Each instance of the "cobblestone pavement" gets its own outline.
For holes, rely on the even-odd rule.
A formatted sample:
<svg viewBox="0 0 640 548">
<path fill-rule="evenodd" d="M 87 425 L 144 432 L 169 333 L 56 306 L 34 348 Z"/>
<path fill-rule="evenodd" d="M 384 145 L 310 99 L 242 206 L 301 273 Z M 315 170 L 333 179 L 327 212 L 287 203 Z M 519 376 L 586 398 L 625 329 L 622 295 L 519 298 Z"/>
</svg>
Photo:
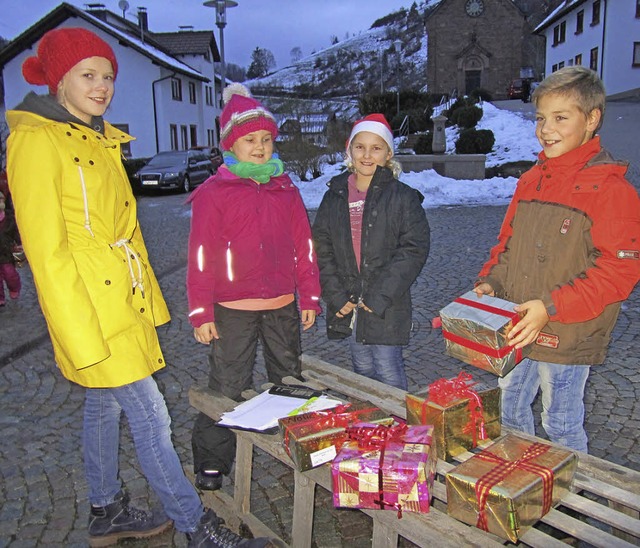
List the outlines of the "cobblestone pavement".
<svg viewBox="0 0 640 548">
<path fill-rule="evenodd" d="M 55 370 L 52 352 L 28 267 L 21 270 L 24 286 L 22 297 L 0 310 L 0 432 L 0 547 L 86 546 L 88 508 L 81 453 L 82 389 L 65 381 Z M 462 364 L 444 355 L 441 333 L 431 329 L 431 319 L 452 299 L 471 287 L 473 279 L 494 243 L 505 207 L 450 207 L 427 210 L 432 232 L 432 247 L 428 262 L 413 290 L 415 330 L 405 356 L 411 391 L 423 387 L 440 377 L 456 375 Z M 159 331 L 168 367 L 156 376 L 166 398 L 173 421 L 174 440 L 185 467 L 191 463 L 190 430 L 195 413 L 188 404 L 188 390 L 193 383 L 206 384 L 206 348 L 194 342 L 186 316 L 185 277 L 186 245 L 189 226 L 188 208 L 180 195 L 141 196 L 138 210 L 151 258 L 174 319 Z M 586 391 L 587 421 L 592 454 L 640 471 L 640 444 L 637 437 L 640 424 L 640 373 L 637 366 L 640 353 L 640 291 L 637 287 L 623 308 L 613 335 L 613 342 L 605 364 L 592 370 Z M 289 469 L 257 453 L 255 460 L 252 510 L 287 541 L 291 525 L 293 476 Z M 314 541 L 318 547 L 370 547 L 371 521 L 359 512 L 334 510 L 329 495 L 319 488 L 314 519 Z M 631 147 L 630 127 L 639 128 L 640 104 L 614 103 L 607 108 L 613 123 L 605 127 L 605 141 L 619 156 L 618 147 L 632 159 L 630 176 L 637 189 L 640 185 L 638 150 Z M 121 475 L 136 504 L 146 508 L 158 504 L 142 476 L 126 424 L 122 433 Z M 303 335 L 303 351 L 349 369 L 350 365 L 345 344 L 327 342 L 322 315 L 316 326 Z M 170 532 L 149 541 L 128 541 L 129 546 L 186 546 L 185 536 Z M 474 370 L 475 377 L 495 385 L 495 376 Z M 264 368 L 259 364 L 255 384 L 264 382 Z M 224 489 L 231 491 L 231 480 L 226 479 Z"/>
</svg>

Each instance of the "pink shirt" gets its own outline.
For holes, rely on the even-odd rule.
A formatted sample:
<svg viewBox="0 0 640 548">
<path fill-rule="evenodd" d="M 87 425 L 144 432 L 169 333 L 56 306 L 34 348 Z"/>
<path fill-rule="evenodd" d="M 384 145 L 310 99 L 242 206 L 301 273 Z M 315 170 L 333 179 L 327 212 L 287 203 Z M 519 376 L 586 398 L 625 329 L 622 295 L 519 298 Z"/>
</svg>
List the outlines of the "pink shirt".
<svg viewBox="0 0 640 548">
<path fill-rule="evenodd" d="M 356 174 L 351 174 L 348 179 L 348 196 L 351 231 L 353 247 L 358 267 L 360 270 L 361 248 L 362 222 L 365 201 L 367 190 L 362 191 L 358 190 L 356 184 Z"/>
</svg>

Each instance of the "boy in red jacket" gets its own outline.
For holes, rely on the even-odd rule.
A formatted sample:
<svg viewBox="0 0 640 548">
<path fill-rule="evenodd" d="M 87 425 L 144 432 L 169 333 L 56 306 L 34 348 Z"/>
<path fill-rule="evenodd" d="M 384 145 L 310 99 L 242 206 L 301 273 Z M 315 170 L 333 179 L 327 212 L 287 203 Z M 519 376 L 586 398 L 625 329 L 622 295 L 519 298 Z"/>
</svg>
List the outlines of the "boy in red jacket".
<svg viewBox="0 0 640 548">
<path fill-rule="evenodd" d="M 490 258 L 480 271 L 475 293 L 494 295 L 520 304 L 514 309 L 524 316 L 508 336 L 516 349 L 532 344 L 530 356 L 498 382 L 502 390 L 502 420 L 505 425 L 534 435 L 534 422 L 531 405 L 540 388 L 542 395 L 542 425 L 552 441 L 576 450 L 587 452 L 587 437 L 584 427 L 584 390 L 591 366 L 603 363 L 622 300 L 627 298 L 640 278 L 640 202 L 637 192 L 625 179 L 627 164 L 616 161 L 601 146 L 596 133 L 601 126 L 605 100 L 604 85 L 595 72 L 581 66 L 563 68 L 547 77 L 534 92 L 532 100 L 536 107 L 536 135 L 543 149 L 535 166 L 521 177 L 501 228 L 499 242 L 491 251 Z"/>
<path fill-rule="evenodd" d="M 278 130 L 274 117 L 240 84 L 231 84 L 224 92 L 225 106 L 221 115 L 221 144 L 224 151 L 224 163 L 213 176 L 193 193 L 187 279 L 189 316 L 197 342 L 211 345 L 209 386 L 234 400 L 240 399 L 242 391 L 251 387 L 258 340 L 262 343 L 269 382 L 280 384 L 284 376 L 300 376 L 300 321 L 305 330 L 312 326 L 319 311 L 320 283 L 308 216 L 298 189 L 284 172 L 284 165 L 273 152 Z M 229 474 L 235 455 L 235 436 L 231 430 L 216 426 L 208 416 L 201 413 L 196 420 L 192 434 L 192 443 L 197 487 L 211 491 L 220 488 L 223 474 Z"/>
</svg>

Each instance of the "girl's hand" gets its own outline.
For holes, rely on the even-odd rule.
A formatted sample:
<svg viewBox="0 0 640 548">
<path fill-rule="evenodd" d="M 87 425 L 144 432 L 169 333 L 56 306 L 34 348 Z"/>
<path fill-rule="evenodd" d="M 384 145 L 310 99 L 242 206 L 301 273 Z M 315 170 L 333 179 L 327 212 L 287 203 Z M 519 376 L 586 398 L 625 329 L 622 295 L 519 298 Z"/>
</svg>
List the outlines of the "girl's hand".
<svg viewBox="0 0 640 548">
<path fill-rule="evenodd" d="M 303 331 L 305 331 L 314 325 L 316 317 L 316 310 L 303 310 L 301 314 L 301 320 L 303 328 Z"/>
<path fill-rule="evenodd" d="M 207 322 L 196 328 L 194 328 L 194 337 L 197 342 L 208 345 L 214 338 L 219 340 L 219 335 L 216 327 L 214 322 Z"/>
<path fill-rule="evenodd" d="M 542 300 L 536 299 L 518 305 L 513 309 L 519 313 L 524 313 L 524 317 L 514 326 L 508 335 L 509 344 L 514 346 L 518 349 L 533 343 L 537 338 L 541 330 L 549 322 L 549 317 L 545 306 Z"/>
<path fill-rule="evenodd" d="M 348 301 L 336 314 L 337 318 L 342 318 L 346 316 L 352 312 L 356 307 L 357 305 Z"/>
</svg>

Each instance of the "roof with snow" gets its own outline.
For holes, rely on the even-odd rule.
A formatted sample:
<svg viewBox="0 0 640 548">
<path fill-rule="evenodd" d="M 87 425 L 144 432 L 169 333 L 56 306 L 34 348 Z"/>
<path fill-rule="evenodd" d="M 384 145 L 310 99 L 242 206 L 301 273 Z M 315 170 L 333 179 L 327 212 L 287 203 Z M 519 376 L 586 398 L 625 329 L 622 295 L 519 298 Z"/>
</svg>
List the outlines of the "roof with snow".
<svg viewBox="0 0 640 548">
<path fill-rule="evenodd" d="M 208 82 L 210 79 L 197 70 L 175 58 L 167 51 L 118 29 L 95 16 L 70 4 L 63 2 L 8 44 L 0 53 L 0 66 L 4 65 L 26 49 L 30 48 L 39 41 L 43 34 L 57 27 L 68 19 L 79 18 L 84 20 L 120 41 L 127 46 L 132 48 L 164 68 L 186 75 L 195 79 Z M 213 31 L 202 31 L 207 32 L 213 37 Z"/>
<path fill-rule="evenodd" d="M 541 32 L 578 6 L 586 2 L 586 0 L 566 0 L 548 15 L 534 30 L 535 34 Z"/>
</svg>

